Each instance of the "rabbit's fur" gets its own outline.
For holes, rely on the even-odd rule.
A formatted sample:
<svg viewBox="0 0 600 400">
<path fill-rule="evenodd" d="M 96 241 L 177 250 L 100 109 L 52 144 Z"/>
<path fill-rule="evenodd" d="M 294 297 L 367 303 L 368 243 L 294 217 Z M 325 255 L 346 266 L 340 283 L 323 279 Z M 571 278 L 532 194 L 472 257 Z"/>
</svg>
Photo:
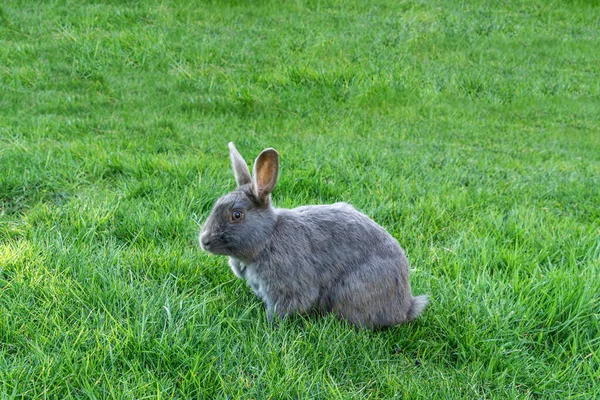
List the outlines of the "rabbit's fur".
<svg viewBox="0 0 600 400">
<path fill-rule="evenodd" d="M 256 160 L 252 177 L 245 162 L 232 143 L 229 143 L 230 155 L 238 188 L 217 201 L 200 234 L 201 247 L 211 253 L 229 256 L 229 263 L 235 275 L 247 281 L 254 291 L 265 303 L 269 319 L 275 316 L 283 317 L 295 313 L 306 313 L 314 310 L 334 313 L 359 327 L 376 328 L 395 325 L 415 319 L 428 304 L 427 296 L 413 297 L 409 281 L 408 262 L 402 249 L 394 238 L 381 227 L 349 204 L 337 203 L 330 205 L 305 206 L 292 209 L 280 209 L 272 207 L 270 195 L 277 181 L 279 165 L 278 154 L 274 149 L 265 149 Z"/>
</svg>

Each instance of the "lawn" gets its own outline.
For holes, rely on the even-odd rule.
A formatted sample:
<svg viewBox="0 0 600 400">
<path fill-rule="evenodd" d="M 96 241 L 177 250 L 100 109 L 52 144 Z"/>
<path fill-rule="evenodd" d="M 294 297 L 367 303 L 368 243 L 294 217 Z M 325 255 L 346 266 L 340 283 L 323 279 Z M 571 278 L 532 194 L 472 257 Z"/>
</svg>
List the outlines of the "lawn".
<svg viewBox="0 0 600 400">
<path fill-rule="evenodd" d="M 600 2 L 594 1 L 538 0 L 470 1 L 449 0 L 303 1 L 7 1 L 0 3 L 0 391 L 2 398 L 369 398 L 462 399 L 467 398 L 600 399 Z M 226 145 L 231 140 L 249 161 L 267 146 L 278 149 L 282 163 L 273 201 L 279 208 L 347 201 L 370 216 L 396 237 L 408 254 L 414 294 L 430 294 L 431 305 L 417 322 L 377 332 L 358 330 L 332 316 L 289 318 L 276 328 L 268 323 L 263 305 L 244 282 L 234 278 L 225 258 L 201 252 L 196 238 L 216 198 L 235 187 Z"/>
</svg>

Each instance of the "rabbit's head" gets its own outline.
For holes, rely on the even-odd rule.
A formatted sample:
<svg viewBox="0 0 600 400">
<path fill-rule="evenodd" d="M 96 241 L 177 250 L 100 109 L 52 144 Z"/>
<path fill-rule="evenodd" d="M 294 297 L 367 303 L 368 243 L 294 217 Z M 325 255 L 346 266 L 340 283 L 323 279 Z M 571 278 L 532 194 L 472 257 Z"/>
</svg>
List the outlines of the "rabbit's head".
<svg viewBox="0 0 600 400">
<path fill-rule="evenodd" d="M 278 176 L 279 162 L 278 154 L 274 149 L 269 148 L 262 151 L 255 162 L 252 177 L 244 160 L 233 144 L 229 143 L 230 156 L 233 170 L 237 184 L 237 189 L 218 199 L 211 213 L 205 222 L 200 233 L 200 246 L 209 253 L 231 256 L 244 260 L 252 260 L 267 240 L 275 224 L 276 219 L 275 212 L 271 204 L 270 195 L 276 184 Z"/>
</svg>

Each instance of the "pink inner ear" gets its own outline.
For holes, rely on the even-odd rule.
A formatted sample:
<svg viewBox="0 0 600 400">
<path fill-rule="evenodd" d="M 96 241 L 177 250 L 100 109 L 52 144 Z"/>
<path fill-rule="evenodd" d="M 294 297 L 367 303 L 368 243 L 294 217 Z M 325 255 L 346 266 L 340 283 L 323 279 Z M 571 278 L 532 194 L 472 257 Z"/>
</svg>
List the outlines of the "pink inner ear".
<svg viewBox="0 0 600 400">
<path fill-rule="evenodd" d="M 256 194 L 260 197 L 266 196 L 272 192 L 276 183 L 278 174 L 278 156 L 276 151 L 261 153 L 255 165 Z"/>
<path fill-rule="evenodd" d="M 267 164 L 262 166 L 258 171 L 257 182 L 259 194 L 260 194 L 266 189 L 270 186 L 272 180 L 276 172 L 274 167 L 271 162 L 267 162 Z"/>
</svg>

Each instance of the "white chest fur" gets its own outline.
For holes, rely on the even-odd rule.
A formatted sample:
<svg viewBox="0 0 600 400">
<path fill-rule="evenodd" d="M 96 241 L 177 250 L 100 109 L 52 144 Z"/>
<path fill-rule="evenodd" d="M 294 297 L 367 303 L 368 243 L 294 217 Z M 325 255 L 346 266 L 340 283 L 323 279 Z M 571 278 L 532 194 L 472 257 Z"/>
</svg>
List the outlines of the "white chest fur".
<svg viewBox="0 0 600 400">
<path fill-rule="evenodd" d="M 253 265 L 245 265 L 240 261 L 234 258 L 230 257 L 229 264 L 232 270 L 237 277 L 241 279 L 245 279 L 257 296 L 266 301 L 264 289 L 264 284 L 261 278 L 257 272 Z"/>
</svg>

